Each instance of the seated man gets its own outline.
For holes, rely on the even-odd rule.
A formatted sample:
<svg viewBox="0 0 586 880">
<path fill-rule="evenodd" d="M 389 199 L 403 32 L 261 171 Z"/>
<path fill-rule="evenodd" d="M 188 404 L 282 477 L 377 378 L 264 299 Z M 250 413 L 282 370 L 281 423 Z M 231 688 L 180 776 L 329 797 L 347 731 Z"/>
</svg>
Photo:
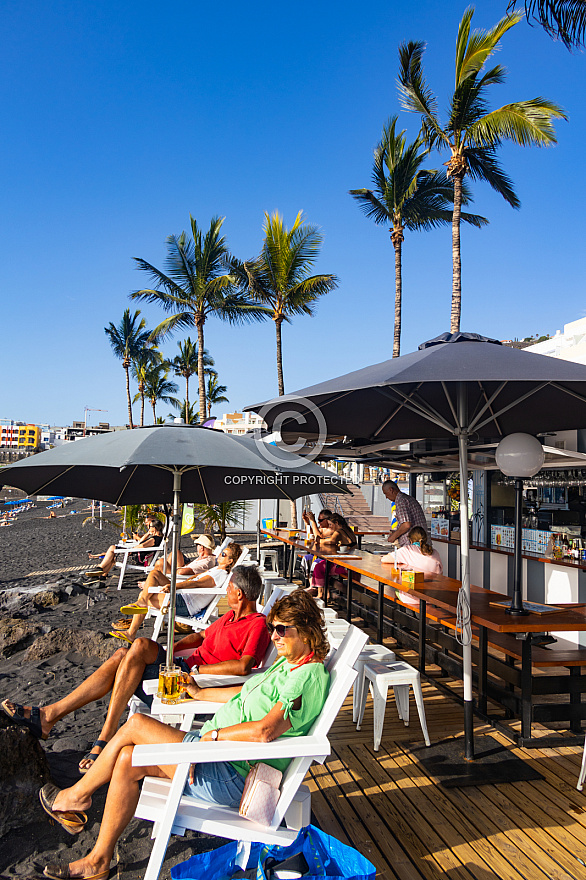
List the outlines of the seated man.
<svg viewBox="0 0 586 880">
<path fill-rule="evenodd" d="M 9 700 L 2 701 L 2 708 L 15 724 L 26 726 L 37 737 L 46 739 L 54 725 L 68 714 L 112 692 L 104 725 L 90 752 L 79 763 L 80 772 L 85 773 L 116 731 L 129 699 L 137 689 L 140 697 L 147 700 L 140 686 L 143 678 L 158 678 L 159 666 L 165 659 L 165 652 L 156 642 L 140 637 L 129 648 L 121 648 L 70 694 L 55 703 L 41 708 L 37 706 L 23 707 Z M 263 661 L 270 639 L 264 615 L 256 611 L 256 601 L 261 593 L 262 581 L 256 566 L 236 566 L 233 571 L 228 587 L 227 598 L 230 610 L 215 622 L 203 633 L 194 633 L 175 644 L 176 651 L 193 649 L 187 661 L 180 660 L 179 665 L 195 674 L 202 673 L 218 675 L 246 675 Z"/>
<path fill-rule="evenodd" d="M 204 534 L 192 536 L 198 555 L 193 561 L 179 568 L 177 574 L 182 575 L 187 575 L 192 578 L 205 573 L 218 564 L 214 552 L 214 543 L 210 537 Z M 135 604 L 147 607 L 148 601 L 150 590 L 157 586 L 161 588 L 160 592 L 167 593 L 170 579 L 163 571 L 164 560 L 160 559 L 148 575 L 146 581 L 139 584 L 141 591 Z M 115 631 L 126 632 L 132 627 L 132 619 L 124 618 L 112 624 Z M 138 621 L 133 633 L 138 629 Z"/>
<path fill-rule="evenodd" d="M 230 572 L 238 560 L 242 552 L 242 546 L 232 541 L 220 554 L 218 558 L 212 557 L 217 564 L 195 577 L 182 581 L 180 587 L 185 594 L 176 596 L 176 612 L 180 615 L 192 617 L 207 606 L 213 597 L 205 589 L 223 588 L 227 583 Z M 109 634 L 124 641 L 132 642 L 149 607 L 160 609 L 166 601 L 170 586 L 165 586 L 158 592 L 153 593 L 149 591 L 156 586 L 160 574 L 152 570 L 145 581 L 137 602 L 120 608 L 123 614 L 132 615 L 132 620 L 127 632 L 115 630 Z"/>
<path fill-rule="evenodd" d="M 131 548 L 133 550 L 141 550 L 158 547 L 163 539 L 163 524 L 157 519 L 151 519 L 148 530 Z M 115 564 L 117 547 L 116 545 L 111 545 L 103 557 L 102 561 L 95 568 L 84 572 L 84 576 L 91 579 L 97 579 L 104 580 L 107 576 Z M 142 558 L 152 554 L 139 553 L 141 563 L 145 560 Z M 90 558 L 99 558 L 99 554 L 90 555 Z"/>
</svg>

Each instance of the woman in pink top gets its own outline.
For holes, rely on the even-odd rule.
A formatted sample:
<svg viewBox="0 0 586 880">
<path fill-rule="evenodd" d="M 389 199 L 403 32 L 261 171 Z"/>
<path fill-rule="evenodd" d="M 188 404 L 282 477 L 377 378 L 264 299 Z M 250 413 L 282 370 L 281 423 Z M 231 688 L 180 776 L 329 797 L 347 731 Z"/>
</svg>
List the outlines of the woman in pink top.
<svg viewBox="0 0 586 880">
<path fill-rule="evenodd" d="M 417 526 L 408 531 L 409 544 L 401 547 L 396 552 L 396 561 L 399 568 L 413 569 L 428 574 L 443 574 L 442 562 L 438 553 L 433 547 L 424 529 Z M 396 591 L 397 597 L 408 604 L 419 605 L 419 600 L 412 598 L 409 594 L 402 591 Z M 395 564 L 395 553 L 391 552 L 382 557 L 381 562 Z"/>
</svg>

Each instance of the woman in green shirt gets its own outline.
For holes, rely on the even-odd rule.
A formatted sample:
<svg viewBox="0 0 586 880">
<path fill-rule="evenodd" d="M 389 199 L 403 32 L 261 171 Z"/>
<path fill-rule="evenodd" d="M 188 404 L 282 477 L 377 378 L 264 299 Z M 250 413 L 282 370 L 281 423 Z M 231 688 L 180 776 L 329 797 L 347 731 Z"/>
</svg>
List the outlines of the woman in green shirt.
<svg viewBox="0 0 586 880">
<path fill-rule="evenodd" d="M 225 703 L 199 731 L 187 734 L 163 724 L 150 716 L 136 714 L 117 732 L 85 775 L 72 788 L 60 790 L 50 783 L 40 791 L 41 803 L 46 812 L 73 835 L 82 831 L 87 820 L 86 813 L 95 791 L 106 783 L 110 783 L 100 831 L 95 846 L 88 855 L 71 863 L 51 863 L 44 868 L 44 875 L 55 880 L 70 878 L 104 880 L 108 876 L 115 845 L 122 832 L 134 814 L 140 793 L 139 783 L 146 776 L 173 778 L 176 765 L 132 767 L 133 745 L 166 743 L 197 739 L 269 742 L 281 736 L 297 736 L 307 733 L 323 707 L 329 687 L 329 675 L 323 664 L 329 649 L 323 617 L 314 600 L 303 590 L 297 590 L 276 602 L 268 617 L 267 623 L 279 657 L 266 672 L 251 677 L 243 686 L 200 689 L 190 676 L 185 689 L 196 699 Z M 219 762 L 191 766 L 186 792 L 213 803 L 230 806 L 238 805 L 250 766 L 249 762 Z M 268 761 L 282 771 L 288 764 L 288 759 Z"/>
</svg>

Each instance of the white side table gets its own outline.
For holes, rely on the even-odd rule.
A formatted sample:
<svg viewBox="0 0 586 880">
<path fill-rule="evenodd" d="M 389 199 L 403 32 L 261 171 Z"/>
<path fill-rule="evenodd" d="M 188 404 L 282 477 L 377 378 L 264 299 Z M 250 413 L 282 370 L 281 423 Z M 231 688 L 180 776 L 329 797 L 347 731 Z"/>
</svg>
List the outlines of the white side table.
<svg viewBox="0 0 586 880">
<path fill-rule="evenodd" d="M 367 696 L 366 679 L 373 695 L 374 713 L 374 751 L 378 750 L 381 742 L 388 691 L 388 687 L 393 687 L 399 716 L 407 727 L 409 723 L 409 688 L 412 686 L 426 745 L 430 746 L 430 741 L 427 728 L 419 672 L 407 663 L 400 661 L 386 663 L 371 661 L 364 664 L 365 680 L 361 700 L 361 704 L 357 727 L 361 725 Z"/>
</svg>

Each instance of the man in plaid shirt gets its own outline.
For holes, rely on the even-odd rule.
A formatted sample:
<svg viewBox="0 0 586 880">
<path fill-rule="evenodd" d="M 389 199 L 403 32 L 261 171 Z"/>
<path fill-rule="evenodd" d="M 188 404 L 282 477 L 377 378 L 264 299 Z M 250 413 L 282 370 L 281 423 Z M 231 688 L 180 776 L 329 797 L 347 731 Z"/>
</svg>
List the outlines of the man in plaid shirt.
<svg viewBox="0 0 586 880">
<path fill-rule="evenodd" d="M 391 542 L 396 542 L 401 546 L 409 544 L 408 534 L 413 527 L 418 526 L 428 532 L 428 527 L 424 512 L 415 498 L 401 492 L 395 481 L 387 480 L 382 485 L 382 491 L 386 498 L 395 505 L 395 512 L 398 525 L 390 533 L 387 540 Z"/>
</svg>

